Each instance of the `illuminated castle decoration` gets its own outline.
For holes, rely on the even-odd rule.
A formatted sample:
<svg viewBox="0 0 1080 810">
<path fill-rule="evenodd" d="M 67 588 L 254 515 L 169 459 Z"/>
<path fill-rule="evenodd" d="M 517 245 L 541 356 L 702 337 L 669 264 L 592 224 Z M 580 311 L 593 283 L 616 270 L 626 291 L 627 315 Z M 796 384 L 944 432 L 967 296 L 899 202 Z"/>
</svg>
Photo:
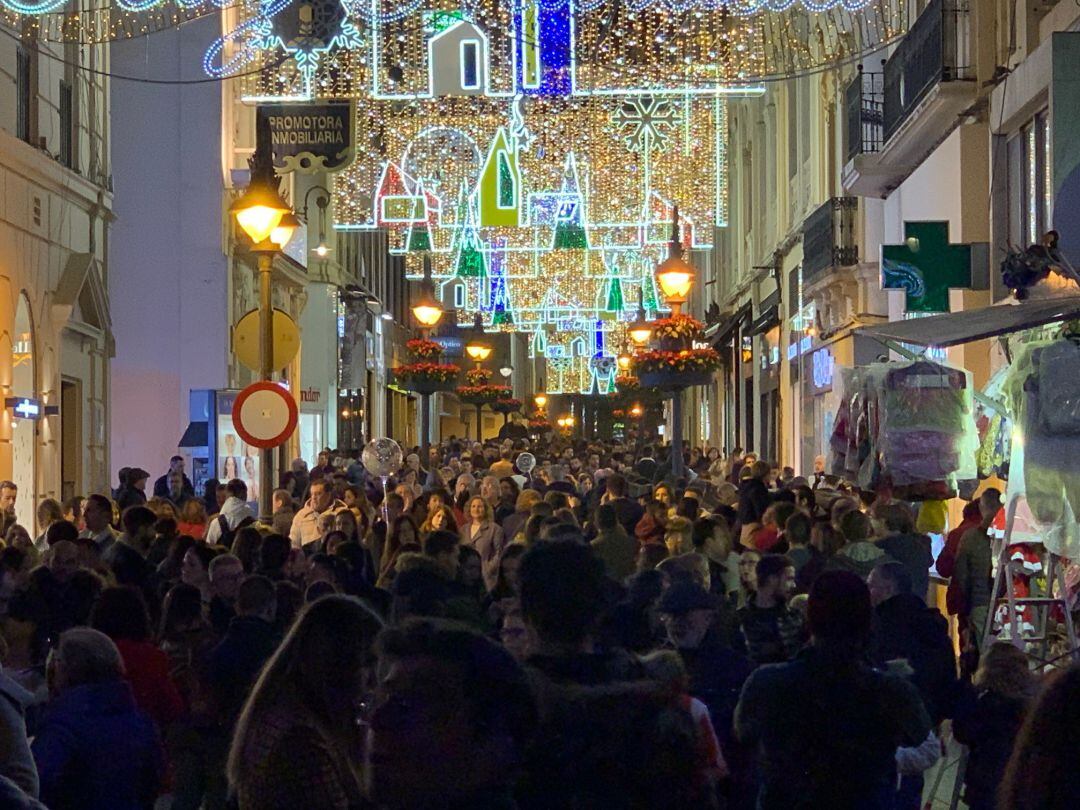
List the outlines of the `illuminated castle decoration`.
<svg viewBox="0 0 1080 810">
<path fill-rule="evenodd" d="M 663 199 L 657 192 L 652 192 L 648 198 L 648 207 L 643 217 L 644 229 L 643 239 L 646 244 L 657 245 L 669 245 L 671 240 L 671 224 L 674 218 L 675 202 Z M 679 220 L 681 241 L 684 251 L 689 251 L 694 246 L 694 235 L 695 227 L 694 218 L 680 210 Z"/>
<path fill-rule="evenodd" d="M 488 89 L 488 37 L 481 29 L 470 21 L 462 20 L 435 34 L 428 40 L 428 60 L 429 92 L 432 97 L 484 95 Z"/>
<path fill-rule="evenodd" d="M 480 211 L 479 223 L 481 227 L 517 227 L 520 223 L 521 174 L 518 162 L 518 152 L 515 139 L 509 138 L 505 127 L 499 127 L 489 149 L 488 156 L 482 169 L 478 185 L 479 189 Z"/>
<path fill-rule="evenodd" d="M 272 50 L 279 48 L 292 57 L 303 82 L 306 96 L 313 96 L 314 80 L 322 57 L 331 50 L 360 48 L 364 45 L 361 33 L 348 17 L 347 10 L 342 0 L 309 0 L 293 5 L 279 1 L 263 3 L 274 12 L 254 19 L 252 28 L 256 33 L 251 49 Z M 146 3 L 139 10 L 148 8 Z"/>
<path fill-rule="evenodd" d="M 466 198 L 459 207 L 464 210 L 464 220 L 462 229 L 457 232 L 459 235 L 456 253 L 455 266 L 455 275 L 460 278 L 473 279 L 484 279 L 487 275 L 486 262 L 484 251 L 476 225 L 476 217 L 473 205 Z"/>
<path fill-rule="evenodd" d="M 411 230 L 413 226 L 422 225 L 430 232 L 438 223 L 441 214 L 442 204 L 438 196 L 430 192 L 425 191 L 423 183 L 409 176 L 395 163 L 387 163 L 383 168 L 382 174 L 377 186 L 376 197 L 379 203 L 377 215 L 378 225 L 383 227 L 408 226 Z"/>
</svg>

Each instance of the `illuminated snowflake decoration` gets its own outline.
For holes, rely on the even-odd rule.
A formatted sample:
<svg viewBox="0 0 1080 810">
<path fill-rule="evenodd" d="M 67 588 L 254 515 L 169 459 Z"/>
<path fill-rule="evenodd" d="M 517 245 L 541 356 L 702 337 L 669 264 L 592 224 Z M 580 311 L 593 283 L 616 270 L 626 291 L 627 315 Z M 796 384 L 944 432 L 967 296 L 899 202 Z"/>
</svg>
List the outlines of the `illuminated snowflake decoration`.
<svg viewBox="0 0 1080 810">
<path fill-rule="evenodd" d="M 666 145 L 669 131 L 678 127 L 682 120 L 677 108 L 667 100 L 651 96 L 641 96 L 625 100 L 613 114 L 613 122 L 616 128 L 622 131 L 626 144 L 631 151 L 647 153 L 653 149 L 663 149 Z"/>
</svg>

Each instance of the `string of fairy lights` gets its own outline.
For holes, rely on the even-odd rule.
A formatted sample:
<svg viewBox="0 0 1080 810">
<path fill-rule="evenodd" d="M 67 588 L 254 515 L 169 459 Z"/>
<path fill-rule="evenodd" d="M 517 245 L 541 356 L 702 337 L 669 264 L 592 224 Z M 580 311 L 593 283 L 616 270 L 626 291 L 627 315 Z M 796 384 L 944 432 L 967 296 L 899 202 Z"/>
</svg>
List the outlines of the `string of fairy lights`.
<svg viewBox="0 0 1080 810">
<path fill-rule="evenodd" d="M 0 0 L 7 20 L 19 23 L 24 35 L 51 41 L 94 42 L 146 36 L 213 14 L 223 14 L 230 27 L 207 51 L 203 66 L 210 79 L 237 78 L 245 100 L 287 102 L 356 99 L 355 161 L 332 179 L 336 228 L 388 230 L 391 252 L 404 255 L 407 276 L 420 279 L 426 257 L 443 302 L 467 324 L 478 311 L 487 329 L 525 332 L 531 355 L 545 357 L 549 392 L 607 393 L 614 390 L 617 355 L 626 347 L 626 329 L 642 306 L 650 318 L 665 308 L 652 278 L 656 263 L 665 255 L 671 220 L 678 205 L 685 249 L 709 250 L 715 228 L 726 226 L 726 98 L 763 93 L 760 81 L 834 64 L 901 36 L 908 21 L 904 0 L 166 0 L 115 0 L 69 13 L 66 0 Z"/>
</svg>

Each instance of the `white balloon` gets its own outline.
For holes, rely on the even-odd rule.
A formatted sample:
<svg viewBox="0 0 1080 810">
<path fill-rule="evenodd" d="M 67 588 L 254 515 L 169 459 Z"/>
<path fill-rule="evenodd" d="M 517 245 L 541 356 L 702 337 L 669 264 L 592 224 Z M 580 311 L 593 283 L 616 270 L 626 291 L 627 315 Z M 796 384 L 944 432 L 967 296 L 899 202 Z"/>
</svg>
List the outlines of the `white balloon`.
<svg viewBox="0 0 1080 810">
<path fill-rule="evenodd" d="M 373 440 L 366 445 L 362 453 L 361 462 L 369 474 L 378 477 L 387 477 L 395 474 L 401 469 L 403 457 L 403 451 L 396 441 L 386 437 Z"/>
<path fill-rule="evenodd" d="M 536 467 L 536 460 L 533 454 L 527 452 L 523 452 L 517 457 L 516 464 L 517 468 L 522 472 L 526 474 L 530 473 Z"/>
</svg>

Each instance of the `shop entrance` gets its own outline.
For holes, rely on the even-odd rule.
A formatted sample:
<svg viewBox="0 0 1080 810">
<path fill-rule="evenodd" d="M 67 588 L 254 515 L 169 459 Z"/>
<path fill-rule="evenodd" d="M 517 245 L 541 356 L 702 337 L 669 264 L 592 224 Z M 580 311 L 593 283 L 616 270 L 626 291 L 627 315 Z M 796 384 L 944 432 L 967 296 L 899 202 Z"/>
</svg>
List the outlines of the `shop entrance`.
<svg viewBox="0 0 1080 810">
<path fill-rule="evenodd" d="M 36 533 L 35 519 L 36 487 L 36 421 L 31 419 L 15 419 L 9 410 L 9 416 L 12 420 L 12 480 L 17 486 L 16 514 L 18 522 L 28 530 L 33 537 Z M 15 316 L 14 339 L 12 345 L 12 397 L 36 399 L 36 363 L 33 328 L 28 301 L 25 294 L 19 294 Z"/>
<path fill-rule="evenodd" d="M 82 450 L 82 407 L 81 386 L 78 381 L 63 379 L 61 383 L 61 496 L 64 501 L 82 492 L 79 479 L 82 468 L 81 454 Z"/>
</svg>

